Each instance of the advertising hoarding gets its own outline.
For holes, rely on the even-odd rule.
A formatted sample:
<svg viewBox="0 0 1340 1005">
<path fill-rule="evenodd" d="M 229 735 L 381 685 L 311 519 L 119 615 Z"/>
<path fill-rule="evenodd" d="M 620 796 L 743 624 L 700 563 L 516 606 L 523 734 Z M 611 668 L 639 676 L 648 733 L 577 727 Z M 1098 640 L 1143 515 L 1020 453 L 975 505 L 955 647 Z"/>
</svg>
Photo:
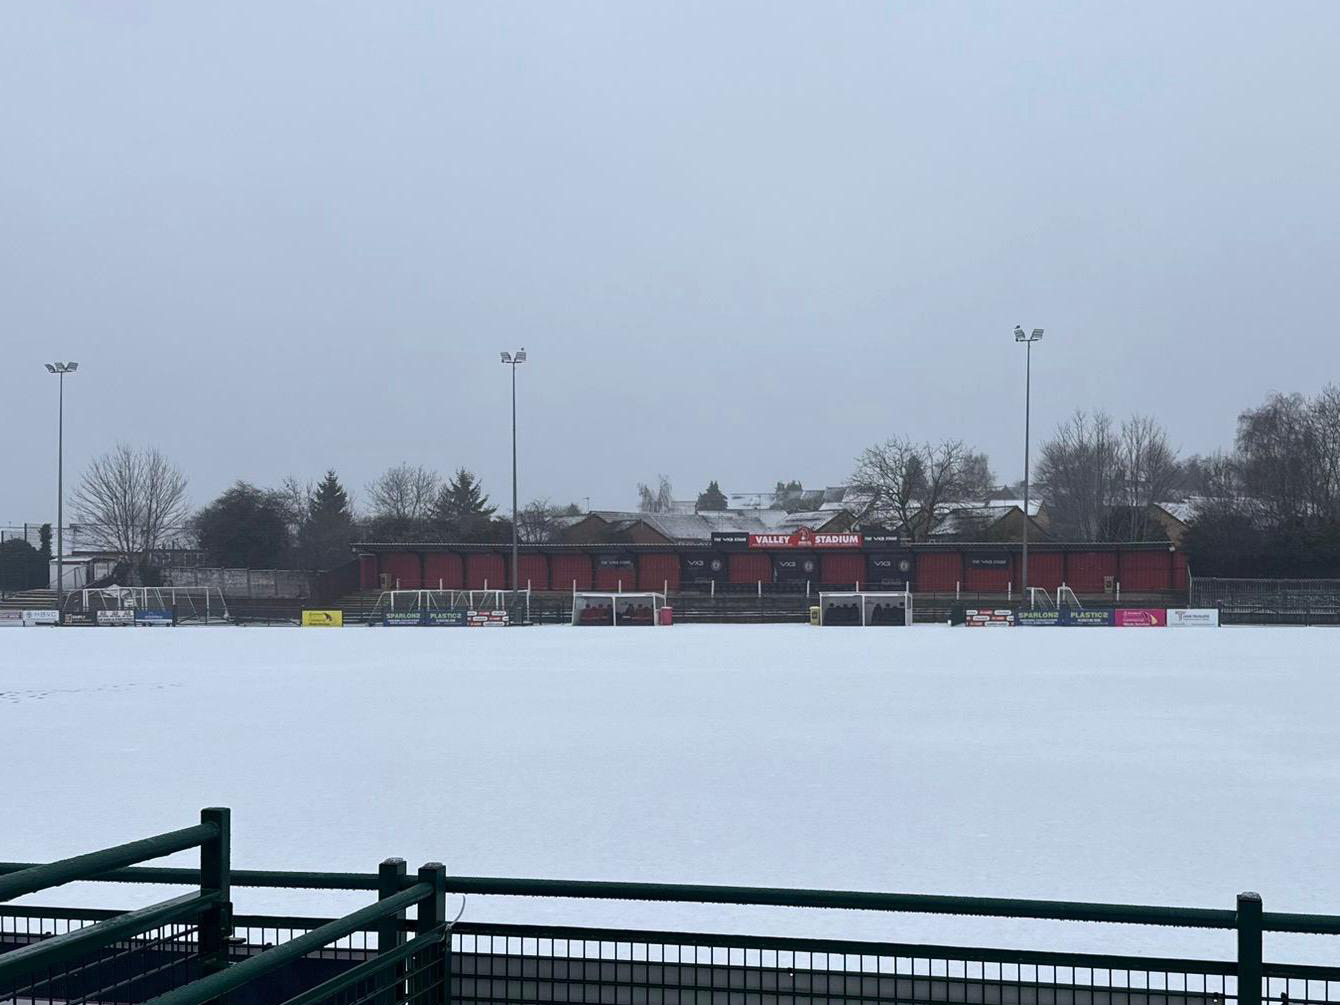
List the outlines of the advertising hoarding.
<svg viewBox="0 0 1340 1005">
<path fill-rule="evenodd" d="M 1167 609 L 1167 626 L 1172 627 L 1219 627 L 1220 623 L 1219 612 L 1218 608 L 1204 608 L 1200 609 Z"/>
<path fill-rule="evenodd" d="M 1114 612 L 1114 624 L 1118 627 L 1163 627 L 1167 625 L 1167 613 L 1165 609 L 1159 608 L 1121 608 Z"/>
</svg>

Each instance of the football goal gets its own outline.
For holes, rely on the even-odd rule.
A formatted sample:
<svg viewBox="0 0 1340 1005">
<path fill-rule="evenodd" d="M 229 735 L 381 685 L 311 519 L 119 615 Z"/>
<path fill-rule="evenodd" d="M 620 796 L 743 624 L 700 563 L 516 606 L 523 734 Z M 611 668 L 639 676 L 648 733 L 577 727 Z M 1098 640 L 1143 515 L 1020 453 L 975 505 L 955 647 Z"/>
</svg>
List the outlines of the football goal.
<svg viewBox="0 0 1340 1005">
<path fill-rule="evenodd" d="M 913 601 L 910 591 L 891 591 L 887 592 L 820 592 L 819 597 L 819 626 L 910 626 L 913 622 Z"/>
<path fill-rule="evenodd" d="M 588 626 L 661 625 L 662 611 L 666 604 L 665 594 L 652 592 L 594 593 L 577 592 L 573 598 L 573 611 L 571 624 Z"/>
<path fill-rule="evenodd" d="M 142 623 L 224 624 L 229 621 L 229 613 L 223 594 L 218 587 L 156 587 L 111 585 L 99 588 L 89 588 L 71 592 L 65 599 L 65 614 L 83 615 L 96 624 L 99 612 L 127 612 L 128 619 Z M 165 623 L 164 615 L 172 615 Z"/>
<path fill-rule="evenodd" d="M 398 589 L 381 592 L 374 608 L 370 624 L 384 622 L 389 616 L 393 621 L 422 616 L 425 624 L 432 623 L 432 615 L 448 612 L 506 612 L 508 623 L 524 624 L 530 621 L 530 590 L 464 590 Z"/>
</svg>

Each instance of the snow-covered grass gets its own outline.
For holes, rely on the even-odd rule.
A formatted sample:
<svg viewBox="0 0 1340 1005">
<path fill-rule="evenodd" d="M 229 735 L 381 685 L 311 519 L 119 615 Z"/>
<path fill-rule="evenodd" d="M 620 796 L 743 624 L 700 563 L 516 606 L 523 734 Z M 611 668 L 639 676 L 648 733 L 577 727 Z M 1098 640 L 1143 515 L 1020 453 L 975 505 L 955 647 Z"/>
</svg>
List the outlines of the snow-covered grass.
<svg viewBox="0 0 1340 1005">
<path fill-rule="evenodd" d="M 444 861 L 454 873 L 839 888 L 1229 907 L 1239 889 L 1259 889 L 1269 909 L 1340 913 L 1340 635 L 1323 629 L 1111 630 L 812 629 L 805 626 L 678 626 L 670 630 L 231 629 L 11 630 L 0 634 L 0 754 L 3 758 L 1 859 L 50 859 L 184 825 L 206 804 L 234 808 L 234 867 L 370 870 L 385 856 Z M 470 898 L 465 917 L 1020 946 L 1232 956 L 1231 936 L 1164 929 L 838 912 Z M 238 890 L 239 910 L 335 911 L 356 896 Z M 106 885 L 49 892 L 37 900 L 129 905 L 166 894 Z M 1340 959 L 1340 940 L 1271 938 L 1268 956 L 1320 961 Z"/>
</svg>

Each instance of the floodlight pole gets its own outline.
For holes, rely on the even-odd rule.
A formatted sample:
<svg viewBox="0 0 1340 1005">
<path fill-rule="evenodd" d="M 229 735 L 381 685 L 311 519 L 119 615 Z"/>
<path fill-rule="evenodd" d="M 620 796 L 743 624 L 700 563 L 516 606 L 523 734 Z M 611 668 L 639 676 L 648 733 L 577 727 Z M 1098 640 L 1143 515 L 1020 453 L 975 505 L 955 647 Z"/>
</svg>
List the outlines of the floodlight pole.
<svg viewBox="0 0 1340 1005">
<path fill-rule="evenodd" d="M 511 369 L 512 443 L 512 521 L 511 534 L 512 538 L 511 583 L 514 596 L 518 588 L 518 489 L 517 464 L 517 431 L 516 408 L 516 363 L 512 362 Z"/>
<path fill-rule="evenodd" d="M 1034 342 L 1040 340 L 1043 334 L 1043 329 L 1032 329 L 1031 334 L 1026 334 L 1020 326 L 1016 326 L 1014 333 L 1016 342 L 1023 342 L 1026 347 L 1026 390 L 1025 413 L 1025 465 L 1022 542 L 1021 597 L 1028 597 L 1028 563 L 1030 483 L 1031 473 L 1030 452 L 1031 398 L 1031 347 Z"/>
<path fill-rule="evenodd" d="M 511 585 L 514 595 L 518 589 L 518 498 L 517 453 L 516 384 L 516 370 L 518 365 L 525 362 L 527 357 L 524 347 L 514 353 L 500 352 L 501 362 L 511 367 L 512 445 L 512 536 Z"/>
<path fill-rule="evenodd" d="M 57 603 L 58 623 L 63 623 L 64 593 L 63 558 L 63 379 L 66 374 L 76 371 L 78 364 L 74 362 L 59 362 L 52 364 L 46 364 L 46 370 L 58 376 L 58 507 L 56 533 L 57 573 Z"/>
</svg>

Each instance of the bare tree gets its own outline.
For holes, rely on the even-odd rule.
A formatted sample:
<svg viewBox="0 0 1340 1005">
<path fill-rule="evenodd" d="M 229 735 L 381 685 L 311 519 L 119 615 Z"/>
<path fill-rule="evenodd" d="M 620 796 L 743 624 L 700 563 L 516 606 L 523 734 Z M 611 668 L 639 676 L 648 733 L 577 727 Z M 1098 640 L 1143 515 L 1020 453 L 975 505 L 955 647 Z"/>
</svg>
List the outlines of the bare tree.
<svg viewBox="0 0 1340 1005">
<path fill-rule="evenodd" d="M 169 532 L 184 525 L 188 517 L 186 498 L 187 478 L 154 448 L 136 449 L 120 443 L 112 451 L 93 460 L 83 476 L 74 496 L 75 516 L 88 543 L 112 552 L 129 565 L 131 577 L 136 577 L 140 567 L 146 565 L 151 554 L 164 544 Z"/>
<path fill-rule="evenodd" d="M 423 523 L 429 516 L 440 492 L 440 479 L 437 474 L 423 467 L 402 463 L 387 470 L 366 487 L 374 518 L 389 521 L 411 524 Z"/>
<path fill-rule="evenodd" d="M 1119 445 L 1109 417 L 1101 411 L 1091 415 L 1078 411 L 1058 428 L 1054 437 L 1042 445 L 1034 479 L 1038 486 L 1040 497 L 1047 507 L 1052 527 L 1061 536 L 1080 541 L 1093 541 L 1102 539 L 1112 507 L 1119 497 L 1120 471 Z"/>
<path fill-rule="evenodd" d="M 558 519 L 562 511 L 552 505 L 547 498 L 533 500 L 521 509 L 518 514 L 518 535 L 521 541 L 528 543 L 547 543 L 555 540 L 562 525 Z"/>
<path fill-rule="evenodd" d="M 919 444 L 903 438 L 894 438 L 869 448 L 860 455 L 851 480 L 854 487 L 869 497 L 869 504 L 860 518 L 900 530 L 916 541 L 925 540 L 934 530 L 947 505 L 986 494 L 982 483 L 992 481 L 984 455 L 971 452 L 961 441 L 953 440 L 934 445 L 927 443 Z"/>
<path fill-rule="evenodd" d="M 304 483 L 294 476 L 287 476 L 272 494 L 282 503 L 290 536 L 296 541 L 307 518 L 315 492 L 315 487 L 310 480 Z"/>
<path fill-rule="evenodd" d="M 1271 396 L 1261 408 L 1245 410 L 1238 419 L 1237 448 L 1243 488 L 1258 510 L 1274 525 L 1301 525 L 1316 521 L 1340 521 L 1340 387 L 1331 384 L 1313 400 L 1299 394 Z"/>
<path fill-rule="evenodd" d="M 1119 497 L 1124 506 L 1127 540 L 1146 540 L 1155 523 L 1149 509 L 1153 504 L 1168 501 L 1181 473 L 1176 451 L 1169 446 L 1165 429 L 1152 417 L 1136 415 L 1122 424 L 1118 443 Z"/>
<path fill-rule="evenodd" d="M 644 483 L 638 483 L 639 511 L 654 513 L 670 512 L 673 508 L 672 489 L 671 483 L 668 477 L 663 474 L 658 476 L 658 485 L 654 491 Z"/>
</svg>

